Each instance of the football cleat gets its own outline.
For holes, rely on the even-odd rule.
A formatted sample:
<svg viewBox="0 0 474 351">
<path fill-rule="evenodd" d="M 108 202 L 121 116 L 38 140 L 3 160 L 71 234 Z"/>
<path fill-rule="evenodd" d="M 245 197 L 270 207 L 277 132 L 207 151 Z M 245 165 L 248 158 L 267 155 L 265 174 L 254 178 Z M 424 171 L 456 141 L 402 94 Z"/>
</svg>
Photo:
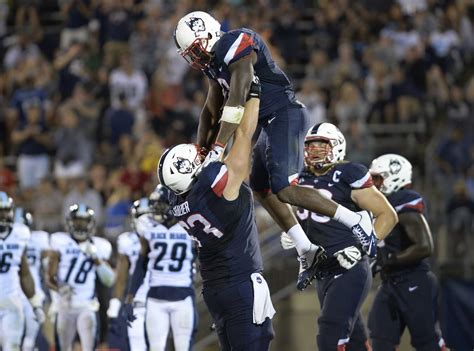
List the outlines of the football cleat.
<svg viewBox="0 0 474 351">
<path fill-rule="evenodd" d="M 298 259 L 300 262 L 300 271 L 298 276 L 297 285 L 298 290 L 302 291 L 309 285 L 315 277 L 318 270 L 322 262 L 327 258 L 325 250 L 320 246 L 312 244 L 307 253 L 298 257 Z"/>
</svg>

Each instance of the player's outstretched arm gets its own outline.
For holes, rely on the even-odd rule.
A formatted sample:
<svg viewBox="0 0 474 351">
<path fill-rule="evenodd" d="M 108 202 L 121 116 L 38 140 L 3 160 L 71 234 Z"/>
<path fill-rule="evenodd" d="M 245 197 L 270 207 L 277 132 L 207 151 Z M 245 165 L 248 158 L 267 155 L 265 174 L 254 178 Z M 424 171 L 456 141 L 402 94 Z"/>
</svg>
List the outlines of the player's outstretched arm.
<svg viewBox="0 0 474 351">
<path fill-rule="evenodd" d="M 404 228 L 407 235 L 412 243 L 409 247 L 402 251 L 392 254 L 388 259 L 388 265 L 405 265 L 417 262 L 424 258 L 432 255 L 434 247 L 431 232 L 428 224 L 423 214 L 414 212 L 408 212 L 399 214 L 399 223 Z"/>
<path fill-rule="evenodd" d="M 243 117 L 245 103 L 247 99 L 251 83 L 254 77 L 254 70 L 253 65 L 257 59 L 256 53 L 252 52 L 251 54 L 238 60 L 230 65 L 229 69 L 231 73 L 231 77 L 229 91 L 229 96 L 222 112 L 220 129 L 215 142 L 220 145 L 226 145 L 230 138 L 235 132 Z M 258 110 L 257 113 L 253 118 L 258 119 Z"/>
<path fill-rule="evenodd" d="M 376 235 L 379 240 L 383 240 L 392 230 L 398 221 L 397 214 L 386 198 L 381 192 L 377 190 L 375 186 L 372 186 L 367 188 L 352 190 L 351 195 L 354 202 L 362 209 L 372 212 L 375 218 L 374 225 L 374 230 Z"/>
<path fill-rule="evenodd" d="M 147 268 L 148 264 L 148 254 L 150 250 L 149 245 L 147 240 L 140 235 L 140 240 L 141 248 L 140 253 L 135 266 L 135 269 L 132 275 L 129 290 L 126 299 L 126 303 L 132 303 L 133 299 L 143 282 L 146 275 Z"/>
<path fill-rule="evenodd" d="M 107 316 L 111 319 L 117 318 L 118 316 L 121 305 L 121 300 L 124 296 L 129 275 L 128 272 L 130 265 L 129 260 L 127 256 L 122 254 L 118 254 L 116 273 L 116 278 L 114 287 L 112 295 L 112 298 L 109 303 L 109 307 L 107 311 Z"/>
<path fill-rule="evenodd" d="M 128 273 L 130 267 L 130 263 L 128 258 L 129 257 L 123 254 L 118 254 L 117 258 L 116 279 L 112 295 L 112 297 L 121 300 L 124 296 L 125 292 L 129 274 Z"/>
<path fill-rule="evenodd" d="M 252 138 L 257 125 L 259 106 L 260 101 L 259 98 L 252 98 L 245 104 L 245 112 L 241 123 L 235 133 L 235 137 L 234 142 L 230 151 L 224 162 L 226 164 L 228 171 L 228 179 L 227 184 L 223 192 L 223 196 L 228 200 L 233 200 L 238 197 L 241 184 L 249 174 L 251 159 L 250 157 L 252 145 Z"/>
<path fill-rule="evenodd" d="M 205 104 L 201 112 L 197 133 L 197 144 L 206 148 L 210 148 L 214 142 L 215 142 L 218 130 L 218 124 L 220 116 L 220 112 L 223 102 L 223 97 L 221 88 L 218 83 L 212 80 L 208 79 L 209 88 Z"/>
<path fill-rule="evenodd" d="M 45 277 L 45 282 L 48 289 L 51 289 L 55 291 L 58 291 L 57 273 L 60 256 L 59 252 L 52 250 L 50 250 L 48 254 L 49 257 L 47 269 Z"/>
<path fill-rule="evenodd" d="M 26 249 L 22 256 L 21 260 L 20 271 L 20 281 L 22 289 L 28 299 L 32 298 L 35 294 L 35 288 L 34 281 L 31 275 L 26 254 Z"/>
</svg>

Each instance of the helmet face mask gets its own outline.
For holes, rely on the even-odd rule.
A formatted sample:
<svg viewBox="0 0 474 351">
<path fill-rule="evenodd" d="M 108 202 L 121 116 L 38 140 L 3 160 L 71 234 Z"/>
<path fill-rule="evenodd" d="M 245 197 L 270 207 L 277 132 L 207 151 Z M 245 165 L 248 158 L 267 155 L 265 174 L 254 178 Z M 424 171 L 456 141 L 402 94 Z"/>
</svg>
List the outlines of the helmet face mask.
<svg viewBox="0 0 474 351">
<path fill-rule="evenodd" d="M 161 223 L 165 222 L 169 217 L 168 213 L 170 208 L 168 200 L 168 190 L 164 186 L 160 184 L 152 193 L 149 198 L 149 202 L 151 211 L 151 214 L 155 220 Z"/>
<path fill-rule="evenodd" d="M 346 146 L 346 142 L 344 136 L 337 127 L 329 123 L 321 123 L 312 127 L 308 132 L 305 138 L 304 160 L 306 167 L 319 169 L 343 160 L 345 156 Z"/>
<path fill-rule="evenodd" d="M 6 238 L 10 233 L 13 225 L 14 219 L 13 201 L 11 197 L 10 197 L 4 192 L 0 192 L 0 239 Z"/>
<path fill-rule="evenodd" d="M 192 68 L 203 70 L 209 65 L 213 57 L 212 49 L 221 36 L 220 23 L 209 14 L 202 11 L 195 11 L 186 15 L 179 20 L 174 32 L 175 43 L 178 49 L 178 53 L 190 64 Z"/>
<path fill-rule="evenodd" d="M 214 55 L 206 49 L 209 45 L 209 40 L 206 38 L 198 38 L 185 50 L 178 50 L 178 52 L 188 63 L 192 68 L 202 70 L 208 67 Z"/>
<path fill-rule="evenodd" d="M 66 220 L 66 225 L 67 229 L 71 235 L 75 240 L 80 242 L 86 240 L 92 236 L 95 230 L 95 226 L 94 211 L 88 207 L 82 204 L 77 205 L 72 205 L 69 210 L 69 213 Z"/>
<path fill-rule="evenodd" d="M 394 154 L 386 154 L 380 156 L 372 161 L 370 168 L 370 172 L 375 186 L 385 195 L 389 195 L 412 183 L 412 165 L 407 159 L 400 155 Z"/>
</svg>

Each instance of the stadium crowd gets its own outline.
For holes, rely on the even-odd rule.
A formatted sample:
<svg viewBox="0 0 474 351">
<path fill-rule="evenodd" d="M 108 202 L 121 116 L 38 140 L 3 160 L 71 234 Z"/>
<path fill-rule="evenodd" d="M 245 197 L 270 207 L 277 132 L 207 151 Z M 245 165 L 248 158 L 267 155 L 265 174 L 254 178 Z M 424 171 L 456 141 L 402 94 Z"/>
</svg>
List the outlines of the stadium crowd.
<svg viewBox="0 0 474 351">
<path fill-rule="evenodd" d="M 191 69 L 177 53 L 173 35 L 174 26 L 182 15 L 194 9 L 210 10 L 223 26 L 223 30 L 248 26 L 262 35 L 280 66 L 288 73 L 296 88 L 299 100 L 305 104 L 314 121 L 328 121 L 336 124 L 346 136 L 348 159 L 368 165 L 380 153 L 395 152 L 405 155 L 412 162 L 419 187 L 429 189 L 429 220 L 449 227 L 455 237 L 452 250 L 460 255 L 467 255 L 463 234 L 474 226 L 474 4 L 467 0 L 360 0 L 292 0 L 270 1 L 220 0 L 179 1 L 163 0 L 65 0 L 0 1 L 0 191 L 5 191 L 34 215 L 36 229 L 52 232 L 63 228 L 66 211 L 72 203 L 85 203 L 95 211 L 99 227 L 98 234 L 112 241 L 129 226 L 129 210 L 134 200 L 151 193 L 157 184 L 156 169 L 161 152 L 173 144 L 194 141 L 197 123 L 205 98 L 206 83 L 201 73 Z"/>
</svg>

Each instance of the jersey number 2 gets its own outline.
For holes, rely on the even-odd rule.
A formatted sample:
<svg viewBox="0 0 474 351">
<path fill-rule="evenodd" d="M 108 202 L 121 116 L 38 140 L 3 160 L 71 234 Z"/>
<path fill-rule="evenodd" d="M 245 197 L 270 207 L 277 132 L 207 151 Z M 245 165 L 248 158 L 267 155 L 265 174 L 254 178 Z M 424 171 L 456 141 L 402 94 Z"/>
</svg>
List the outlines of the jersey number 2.
<svg viewBox="0 0 474 351">
<path fill-rule="evenodd" d="M 174 262 L 168 265 L 168 270 L 171 272 L 178 272 L 182 270 L 184 260 L 186 259 L 187 243 L 176 243 L 172 245 L 171 254 L 171 258 Z M 164 267 L 159 265 L 160 261 L 162 260 L 166 253 L 168 246 L 168 244 L 164 242 L 156 242 L 153 247 L 153 249 L 159 251 L 157 256 L 153 267 L 155 270 L 162 271 L 164 270 Z"/>
</svg>

